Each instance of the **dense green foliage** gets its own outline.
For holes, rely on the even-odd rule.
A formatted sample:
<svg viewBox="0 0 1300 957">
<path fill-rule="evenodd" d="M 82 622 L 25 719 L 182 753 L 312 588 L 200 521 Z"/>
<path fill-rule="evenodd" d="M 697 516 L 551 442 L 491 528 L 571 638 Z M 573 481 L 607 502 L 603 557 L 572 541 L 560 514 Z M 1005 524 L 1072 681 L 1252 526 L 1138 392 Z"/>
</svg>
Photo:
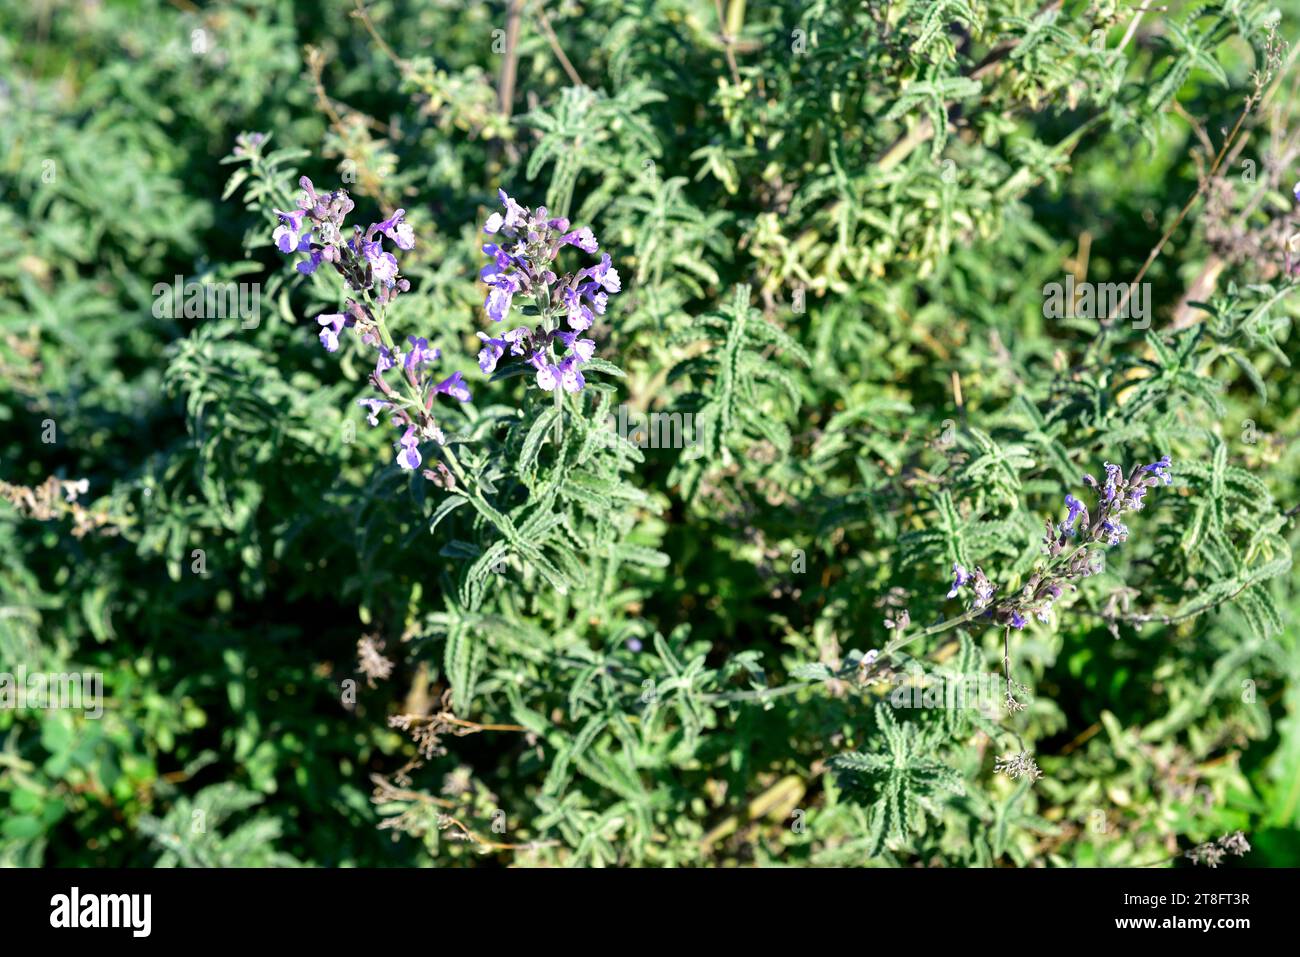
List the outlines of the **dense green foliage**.
<svg viewBox="0 0 1300 957">
<path fill-rule="evenodd" d="M 1249 838 L 1254 865 L 1300 863 L 1300 595 L 1291 562 L 1300 492 L 1292 259 L 1300 162 L 1294 4 L 1236 0 L 1143 13 L 1109 0 L 524 1 L 227 2 L 0 0 L 0 672 L 102 672 L 104 713 L 0 709 L 0 863 L 32 865 L 1157 865 L 1236 829 Z M 314 317 L 341 304 L 337 276 L 298 274 L 269 238 L 301 175 L 350 191 L 362 223 L 404 208 L 419 240 L 401 264 L 413 287 L 390 311 L 395 337 L 425 336 L 472 385 L 474 402 L 444 406 L 458 464 L 454 489 L 395 467 L 390 429 L 365 424 L 368 360 L 353 344 L 325 353 Z M 474 364 L 484 320 L 480 229 L 498 189 L 593 228 L 621 271 L 584 392 L 554 402 L 523 376 L 484 376 Z M 1174 480 L 1128 517 L 1129 536 L 1042 621 L 1011 630 L 946 598 L 953 564 L 981 568 L 1007 597 L 1030 582 L 1067 492 L 1093 503 L 1083 477 L 1168 456 Z M 1149 282 L 1148 318 L 1050 317 L 1045 285 Z M 259 318 L 159 313 L 155 285 L 183 281 L 258 283 Z M 686 449 L 608 440 L 620 410 L 679 414 L 703 431 Z M 993 708 L 897 707 L 909 684 L 988 675 Z M 1004 666 L 1020 709 L 1001 700 Z"/>
</svg>

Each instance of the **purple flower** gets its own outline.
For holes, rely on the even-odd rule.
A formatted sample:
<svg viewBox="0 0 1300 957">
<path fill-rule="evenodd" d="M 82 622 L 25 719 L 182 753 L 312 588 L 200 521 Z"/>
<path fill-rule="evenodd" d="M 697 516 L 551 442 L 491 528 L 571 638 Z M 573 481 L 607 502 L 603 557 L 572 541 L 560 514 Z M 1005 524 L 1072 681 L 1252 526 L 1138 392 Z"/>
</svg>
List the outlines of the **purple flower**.
<svg viewBox="0 0 1300 957">
<path fill-rule="evenodd" d="M 506 211 L 503 223 L 507 229 L 516 229 L 527 224 L 527 211 L 513 199 L 507 195 L 504 189 L 498 189 L 499 199 Z"/>
<path fill-rule="evenodd" d="M 1293 194 L 1297 202 L 1300 203 L 1300 183 L 1297 183 L 1293 189 Z"/>
<path fill-rule="evenodd" d="M 429 349 L 427 338 L 409 336 L 407 338 L 412 347 L 404 356 L 404 368 L 412 372 L 417 371 L 423 366 L 439 358 L 441 353 L 437 348 Z"/>
<path fill-rule="evenodd" d="M 392 286 L 395 282 L 398 274 L 398 265 L 395 257 L 391 253 L 383 252 L 380 242 L 362 242 L 362 253 L 369 264 L 374 278 L 388 286 Z"/>
<path fill-rule="evenodd" d="M 407 428 L 399 442 L 399 451 L 397 457 L 397 463 L 403 470 L 414 470 L 420 466 L 422 459 L 418 447 L 419 442 L 414 424 Z"/>
<path fill-rule="evenodd" d="M 536 383 L 543 391 L 551 392 L 555 389 L 561 373 L 558 367 L 542 362 L 540 355 L 534 359 L 534 364 L 537 368 Z"/>
<path fill-rule="evenodd" d="M 589 362 L 594 353 L 595 345 L 594 339 L 579 339 L 576 333 L 559 330 L 554 333 L 555 338 L 562 342 L 577 358 L 579 362 Z"/>
<path fill-rule="evenodd" d="M 485 374 L 490 374 L 494 371 L 499 360 L 504 353 L 507 343 L 505 339 L 492 338 L 480 331 L 476 334 L 484 344 L 477 357 L 480 368 Z"/>
<path fill-rule="evenodd" d="M 289 212 L 278 210 L 273 211 L 280 219 L 280 224 L 271 235 L 281 253 L 304 252 L 310 249 L 310 228 L 303 229 L 303 218 L 306 213 L 305 208 Z"/>
<path fill-rule="evenodd" d="M 583 331 L 591 327 L 594 321 L 594 316 L 592 312 L 582 301 L 582 297 L 577 290 L 570 288 L 564 290 L 563 303 L 566 309 L 567 319 L 569 326 L 576 331 Z"/>
<path fill-rule="evenodd" d="M 398 209 L 389 219 L 375 225 L 372 229 L 383 232 L 397 247 L 403 250 L 411 250 L 414 245 L 414 235 L 412 227 L 403 220 L 405 213 L 404 209 Z"/>
<path fill-rule="evenodd" d="M 1158 478 L 1162 480 L 1165 486 L 1171 484 L 1172 479 L 1169 473 L 1171 466 L 1170 456 L 1166 454 L 1157 462 L 1143 467 L 1141 471 L 1149 472 Z"/>
<path fill-rule="evenodd" d="M 310 275 L 314 273 L 319 266 L 323 259 L 323 253 L 319 250 L 312 250 L 308 259 L 300 261 L 296 266 L 297 271 L 304 275 Z"/>
<path fill-rule="evenodd" d="M 387 401 L 374 398 L 365 398 L 358 400 L 358 404 L 369 409 L 367 420 L 371 426 L 379 426 L 378 415 L 384 409 L 391 407 L 391 403 Z"/>
<path fill-rule="evenodd" d="M 511 355 L 522 356 L 526 352 L 525 344 L 531 331 L 528 327 L 521 327 L 505 332 L 502 337 L 505 342 L 511 345 Z"/>
<path fill-rule="evenodd" d="M 318 315 L 321 342 L 330 353 L 338 350 L 343 329 L 354 326 L 363 345 L 376 350 L 375 368 L 369 379 L 380 396 L 358 400 L 372 426 L 378 426 L 380 413 L 387 412 L 402 435 L 395 445 L 399 468 L 416 471 L 422 462 L 419 446 L 422 439 L 442 444 L 446 438 L 432 412 L 434 394 L 441 393 L 466 403 L 472 398 L 460 372 L 456 372 L 435 386 L 426 368 L 440 357 L 440 351 L 422 337 L 408 335 L 409 350 L 404 354 L 390 344 L 383 320 L 395 297 L 410 291 L 410 281 L 400 276 L 397 258 L 382 247 L 385 237 L 398 249 L 410 250 L 416 238 L 401 209 L 364 231 L 358 226 L 350 227 L 351 239 L 344 240 L 344 220 L 354 206 L 345 189 L 319 195 L 308 178 L 300 178 L 303 194 L 295 211 L 275 211 L 281 222 L 272 235 L 278 248 L 285 252 L 309 252 L 309 257 L 296 265 L 300 272 L 311 275 L 323 262 L 332 266 L 342 277 L 345 289 L 365 292 L 364 303 L 349 297 L 343 312 Z M 512 256 L 494 247 L 496 264 L 483 272 L 486 278 L 509 297 L 527 277 L 506 272 L 519 264 Z M 383 374 L 401 364 L 405 371 L 402 389 L 410 395 L 400 399 Z M 497 358 L 511 337 L 494 340 Z M 448 476 L 444 465 L 438 464 L 439 472 L 426 471 L 426 476 Z"/>
<path fill-rule="evenodd" d="M 972 576 L 959 563 L 953 563 L 954 582 L 946 597 L 950 599 L 957 596 L 961 587 L 971 581 Z"/>
<path fill-rule="evenodd" d="M 401 357 L 401 353 L 391 350 L 385 346 L 378 347 L 378 355 L 375 373 L 378 376 L 396 366 Z"/>
<path fill-rule="evenodd" d="M 470 391 L 463 381 L 463 377 L 461 371 L 457 371 L 435 387 L 434 392 L 446 394 L 462 402 L 468 402 L 471 398 Z"/>
<path fill-rule="evenodd" d="M 493 261 L 480 269 L 480 277 L 487 281 L 492 277 L 504 274 L 509 269 L 520 264 L 515 258 L 503 250 L 499 245 L 492 243 L 487 243 L 482 246 L 482 252 L 492 257 Z"/>
<path fill-rule="evenodd" d="M 1125 524 L 1117 518 L 1115 519 L 1109 519 L 1103 522 L 1102 529 L 1107 535 L 1106 540 L 1108 545 L 1113 546 L 1118 544 L 1127 540 L 1129 530 Z"/>
<path fill-rule="evenodd" d="M 567 233 L 561 237 L 560 243 L 573 245 L 589 254 L 594 254 L 598 248 L 598 241 L 589 227 L 581 227 L 580 229 Z"/>
<path fill-rule="evenodd" d="M 321 343 L 328 352 L 335 352 L 339 346 L 339 336 L 346 323 L 347 316 L 340 314 L 322 314 L 317 317 L 317 322 L 323 326 L 319 336 Z"/>
<path fill-rule="evenodd" d="M 618 293 L 621 289 L 621 282 L 618 272 L 611 266 L 611 258 L 607 253 L 602 255 L 600 264 L 590 270 L 590 274 L 597 284 L 609 293 Z M 598 311 L 603 313 L 603 305 Z"/>
<path fill-rule="evenodd" d="M 568 356 L 558 366 L 561 383 L 566 392 L 576 393 L 582 390 L 585 385 L 585 380 L 578 368 L 577 356 Z"/>
<path fill-rule="evenodd" d="M 975 599 L 972 605 L 976 609 L 985 607 L 991 601 L 996 588 L 987 578 L 980 568 L 976 567 L 973 578 L 973 587 Z"/>
<path fill-rule="evenodd" d="M 1118 486 L 1123 482 L 1123 471 L 1120 467 L 1107 462 L 1104 466 L 1106 473 L 1106 481 L 1103 492 L 1104 494 L 1104 501 L 1108 503 L 1112 501 L 1115 497 Z"/>
<path fill-rule="evenodd" d="M 1019 611 L 1013 611 L 1010 624 L 1013 627 L 1017 629 L 1023 629 L 1026 623 L 1026 619 L 1021 615 Z"/>
<path fill-rule="evenodd" d="M 481 246 L 491 260 L 479 273 L 488 288 L 483 307 L 491 320 L 501 322 L 509 315 L 516 295 L 525 296 L 541 320 L 535 328 L 521 327 L 498 338 L 479 332 L 482 347 L 477 355 L 481 371 L 493 373 L 509 345 L 510 354 L 520 356 L 535 368 L 537 388 L 554 392 L 559 386 L 574 394 L 585 388 L 585 379 L 578 366 L 593 359 L 596 347 L 594 339 L 577 337 L 605 311 L 609 294 L 620 291 L 622 282 L 608 254 L 602 255 L 599 263 L 559 277 L 555 266 L 561 249 L 568 244 L 592 256 L 600 248 L 592 229 L 584 226 L 569 231 L 570 222 L 564 217 L 550 217 L 543 206 L 530 211 L 499 189 L 503 212 L 492 213 L 484 226 L 484 233 L 501 235 L 499 240 Z M 553 346 L 558 340 L 568 352 L 561 358 Z M 568 330 L 555 328 L 562 314 Z"/>
<path fill-rule="evenodd" d="M 490 289 L 485 301 L 485 309 L 489 317 L 496 322 L 503 321 L 509 312 L 511 305 L 513 293 L 508 287 L 501 285 L 494 285 Z"/>
<path fill-rule="evenodd" d="M 1065 498 L 1065 504 L 1068 510 L 1068 514 L 1065 522 L 1061 526 L 1062 532 L 1073 535 L 1075 530 L 1074 526 L 1081 514 L 1086 514 L 1086 509 L 1082 502 L 1081 502 L 1071 494 L 1067 494 Z"/>
</svg>

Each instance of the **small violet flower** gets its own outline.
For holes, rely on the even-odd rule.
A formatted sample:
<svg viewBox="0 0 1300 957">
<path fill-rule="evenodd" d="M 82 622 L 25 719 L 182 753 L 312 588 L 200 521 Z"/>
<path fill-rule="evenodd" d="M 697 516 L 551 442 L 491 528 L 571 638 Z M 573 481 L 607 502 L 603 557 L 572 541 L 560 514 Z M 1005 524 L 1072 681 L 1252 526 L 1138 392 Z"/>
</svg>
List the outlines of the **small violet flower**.
<svg viewBox="0 0 1300 957">
<path fill-rule="evenodd" d="M 972 576 L 958 563 L 953 563 L 954 582 L 946 597 L 950 599 L 957 596 L 961 587 L 971 580 Z"/>
<path fill-rule="evenodd" d="M 468 388 L 463 381 L 463 377 L 461 371 L 457 371 L 434 387 L 434 392 L 445 394 L 462 402 L 470 402 L 471 396 Z"/>
<path fill-rule="evenodd" d="M 1062 532 L 1073 535 L 1075 531 L 1074 527 L 1080 516 L 1084 516 L 1083 522 L 1087 523 L 1087 509 L 1080 501 L 1071 494 L 1067 494 L 1065 498 L 1065 504 L 1068 510 L 1067 518 L 1061 526 Z"/>
</svg>

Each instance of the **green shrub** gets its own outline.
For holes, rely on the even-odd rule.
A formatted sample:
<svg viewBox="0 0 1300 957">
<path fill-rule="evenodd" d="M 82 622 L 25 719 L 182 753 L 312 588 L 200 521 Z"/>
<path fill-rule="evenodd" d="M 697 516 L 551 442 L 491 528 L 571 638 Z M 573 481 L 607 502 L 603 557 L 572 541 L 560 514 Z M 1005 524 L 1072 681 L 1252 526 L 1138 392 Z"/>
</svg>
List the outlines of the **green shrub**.
<svg viewBox="0 0 1300 957">
<path fill-rule="evenodd" d="M 1300 601 L 1291 561 L 1299 485 L 1300 386 L 1292 375 L 1296 155 L 1292 4 L 1176 4 L 1143 12 L 1111 2 L 591 2 L 468 4 L 423 0 L 310 6 L 267 0 L 180 10 L 159 0 L 0 8 L 0 498 L 0 673 L 102 675 L 102 717 L 82 709 L 0 708 L 0 862 L 59 865 L 1140 865 L 1204 862 L 1244 848 L 1208 842 L 1242 830 L 1254 865 L 1300 861 Z M 482 333 L 541 326 L 542 365 L 560 362 L 565 313 L 537 281 L 500 326 L 484 315 L 484 221 L 500 208 L 497 190 L 599 237 L 595 256 L 565 246 L 555 272 L 589 269 L 608 252 L 622 285 L 588 331 L 596 352 L 572 393 L 508 353 L 476 365 Z M 411 286 L 395 298 L 379 276 L 348 287 L 328 263 L 306 276 L 272 244 L 278 210 L 295 210 L 305 175 L 321 194 L 346 189 L 361 228 L 404 210 L 415 246 L 377 237 Z M 408 351 L 408 334 L 441 351 L 428 380 L 387 373 L 397 403 L 367 424 L 375 345 Z M 462 372 L 472 402 L 431 393 L 452 372 Z M 191 290 L 248 290 L 256 300 L 195 301 Z M 321 349 L 319 316 L 337 316 L 338 347 Z"/>
</svg>

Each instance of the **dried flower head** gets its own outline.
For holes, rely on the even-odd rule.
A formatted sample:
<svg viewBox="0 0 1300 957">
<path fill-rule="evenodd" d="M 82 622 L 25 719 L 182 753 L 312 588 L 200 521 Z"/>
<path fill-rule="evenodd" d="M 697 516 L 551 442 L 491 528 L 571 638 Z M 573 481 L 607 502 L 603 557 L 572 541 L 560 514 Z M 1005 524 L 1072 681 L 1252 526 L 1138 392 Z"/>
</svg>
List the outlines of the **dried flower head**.
<svg viewBox="0 0 1300 957">
<path fill-rule="evenodd" d="M 369 687 L 374 688 L 376 680 L 386 680 L 392 673 L 395 663 L 381 654 L 385 643 L 376 636 L 367 635 L 359 638 L 357 647 L 358 663 L 358 671 L 366 676 Z"/>
<path fill-rule="evenodd" d="M 1195 864 L 1213 868 L 1218 866 L 1227 855 L 1242 857 L 1252 849 L 1242 831 L 1238 831 L 1223 836 L 1214 841 L 1206 842 L 1187 851 L 1185 855 Z"/>
<path fill-rule="evenodd" d="M 995 773 L 1003 774 L 1012 780 L 1027 776 L 1032 782 L 1037 780 L 1043 775 L 1029 751 L 1022 751 L 1017 754 L 995 758 Z"/>
</svg>

